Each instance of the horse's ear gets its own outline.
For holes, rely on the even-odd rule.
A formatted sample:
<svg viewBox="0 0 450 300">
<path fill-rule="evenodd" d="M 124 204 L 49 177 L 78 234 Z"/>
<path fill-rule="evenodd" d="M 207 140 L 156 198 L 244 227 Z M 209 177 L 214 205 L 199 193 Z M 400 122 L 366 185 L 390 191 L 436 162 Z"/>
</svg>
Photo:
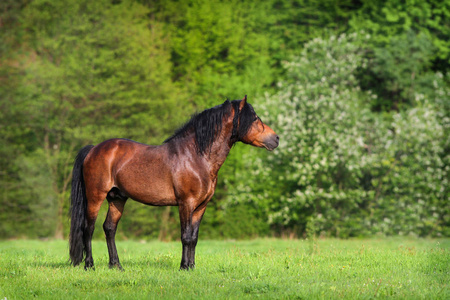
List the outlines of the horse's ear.
<svg viewBox="0 0 450 300">
<path fill-rule="evenodd" d="M 239 106 L 239 110 L 241 111 L 245 105 L 247 101 L 247 95 L 245 95 L 245 96 L 241 101 Z"/>
</svg>

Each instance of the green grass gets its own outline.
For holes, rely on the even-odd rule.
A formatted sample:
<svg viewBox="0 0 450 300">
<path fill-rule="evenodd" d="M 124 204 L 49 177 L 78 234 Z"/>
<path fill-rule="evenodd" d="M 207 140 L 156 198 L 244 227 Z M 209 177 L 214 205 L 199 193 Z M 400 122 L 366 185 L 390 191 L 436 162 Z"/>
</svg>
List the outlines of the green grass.
<svg viewBox="0 0 450 300">
<path fill-rule="evenodd" d="M 297 299 L 361 299 L 384 298 L 417 299 L 450 299 L 450 240 L 432 240 L 391 238 L 386 239 L 342 240 L 328 239 L 315 241 L 264 239 L 249 241 L 200 241 L 197 248 L 197 268 L 192 271 L 178 271 L 182 245 L 178 242 L 171 243 L 122 241 L 117 243 L 119 254 L 125 272 L 109 269 L 106 245 L 105 241 L 94 241 L 93 246 L 96 271 L 84 271 L 82 267 L 71 267 L 68 262 L 68 246 L 66 241 L 38 241 L 16 240 L 0 242 L 0 300 L 41 298 L 62 299 L 147 299 L 151 298 L 226 299 L 258 298 Z"/>
</svg>

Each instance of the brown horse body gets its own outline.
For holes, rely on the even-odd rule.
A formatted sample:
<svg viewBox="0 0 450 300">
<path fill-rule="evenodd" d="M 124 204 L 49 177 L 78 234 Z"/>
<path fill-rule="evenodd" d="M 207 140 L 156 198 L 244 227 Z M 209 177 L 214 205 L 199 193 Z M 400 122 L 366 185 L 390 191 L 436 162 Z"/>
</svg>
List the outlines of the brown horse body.
<svg viewBox="0 0 450 300">
<path fill-rule="evenodd" d="M 81 150 L 75 163 L 73 174 L 71 214 L 72 218 L 70 238 L 70 251 L 72 263 L 77 266 L 85 257 L 85 268 L 93 267 L 91 241 L 95 223 L 101 205 L 106 198 L 110 204 L 103 227 L 105 232 L 110 259 L 109 266 L 121 268 L 115 244 L 115 232 L 128 198 L 148 205 L 165 206 L 179 206 L 179 211 L 183 249 L 180 269 L 187 269 L 195 266 L 195 247 L 197 243 L 199 226 L 207 205 L 215 191 L 218 172 L 234 143 L 238 141 L 272 150 L 278 146 L 278 136 L 258 118 L 246 99 L 239 101 L 227 101 L 220 106 L 207 110 L 196 116 L 163 144 L 159 146 L 151 146 L 124 139 L 111 139 L 94 146 L 88 146 Z"/>
</svg>

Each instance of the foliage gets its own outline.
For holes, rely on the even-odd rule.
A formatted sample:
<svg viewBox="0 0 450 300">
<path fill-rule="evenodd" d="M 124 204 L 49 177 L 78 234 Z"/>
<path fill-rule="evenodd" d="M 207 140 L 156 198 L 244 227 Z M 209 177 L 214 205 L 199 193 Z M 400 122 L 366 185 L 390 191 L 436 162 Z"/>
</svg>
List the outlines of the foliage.
<svg viewBox="0 0 450 300">
<path fill-rule="evenodd" d="M 437 49 L 432 58 L 434 61 L 434 69 L 444 72 L 448 69 L 450 61 L 450 42 L 448 38 L 450 31 L 448 24 L 448 18 L 450 14 L 450 1 L 446 0 L 432 0 L 424 1 L 408 0 L 404 1 L 392 0 L 381 1 L 371 0 L 363 2 L 361 8 L 354 12 L 350 20 L 349 24 L 353 31 L 363 30 L 373 36 L 371 44 L 381 47 L 384 47 L 390 44 L 392 37 L 401 35 L 410 31 L 423 34 L 429 38 Z"/>
<path fill-rule="evenodd" d="M 408 299 L 422 298 L 431 299 L 447 299 L 450 294 L 448 283 L 449 240 L 402 239 L 366 240 L 318 240 L 311 252 L 311 241 L 270 239 L 266 240 L 237 241 L 200 241 L 198 245 L 196 269 L 186 272 L 178 271 L 181 248 L 178 241 L 169 243 L 124 241 L 118 242 L 117 246 L 125 271 L 109 270 L 108 265 L 106 242 L 93 242 L 96 272 L 85 272 L 82 267 L 73 268 L 67 261 L 67 244 L 63 241 L 0 241 L 0 277 L 0 297 L 9 299 L 24 298 L 62 298 L 66 299 L 97 298 L 143 299 L 152 298 L 252 299 L 256 297 L 267 298 L 337 298 L 349 299 L 374 297 Z"/>
<path fill-rule="evenodd" d="M 0 237 L 39 237 L 67 235 L 68 186 L 73 157 L 84 144 L 95 144 L 112 137 L 130 138 L 144 143 L 159 144 L 195 112 L 221 103 L 226 99 L 241 99 L 246 93 L 265 122 L 283 132 L 284 144 L 273 154 L 239 144 L 234 148 L 221 171 L 214 199 L 209 205 L 200 232 L 202 237 L 241 238 L 271 235 L 310 235 L 317 230 L 327 235 L 348 236 L 378 233 L 432 235 L 449 234 L 448 188 L 450 107 L 448 81 L 450 34 L 448 23 L 450 0 L 405 1 L 301 0 L 227 1 L 71 0 L 3 0 L 0 6 Z M 170 240 L 179 237 L 177 208 L 148 208 L 129 200 L 119 230 L 119 237 L 149 237 Z M 101 221 L 95 235 L 102 237 Z M 329 39 L 346 32 L 346 38 Z"/>
<path fill-rule="evenodd" d="M 165 28 L 170 34 L 169 45 L 173 67 L 171 71 L 172 79 L 180 85 L 187 87 L 187 100 L 194 102 L 197 107 L 202 108 L 217 105 L 218 99 L 241 99 L 246 94 L 258 94 L 274 80 L 272 73 L 268 37 L 259 30 L 256 16 L 244 13 L 250 4 L 233 1 L 214 1 L 162 1 L 154 3 L 150 1 L 149 5 L 152 9 L 153 17 L 165 24 Z"/>
<path fill-rule="evenodd" d="M 142 6 L 132 2 L 124 2 L 114 5 L 107 1 L 52 1 L 41 0 L 32 2 L 23 9 L 21 17 L 24 40 L 19 54 L 11 55 L 14 72 L 7 71 L 13 76 L 2 81 L 6 96 L 13 101 L 14 106 L 6 107 L 7 120 L 2 127 L 5 151 L 8 156 L 18 160 L 7 169 L 13 169 L 17 165 L 19 176 L 11 184 L 20 186 L 35 197 L 20 195 L 37 203 L 46 203 L 48 192 L 38 193 L 39 185 L 53 187 L 52 195 L 57 198 L 51 206 L 57 208 L 58 228 L 54 228 L 61 237 L 64 206 L 68 195 L 67 191 L 71 170 L 70 166 L 75 153 L 85 143 L 100 142 L 105 139 L 115 137 L 127 137 L 149 143 L 160 141 L 178 121 L 174 101 L 179 93 L 170 80 L 168 54 L 164 47 L 164 40 L 158 24 L 150 24 L 145 17 L 148 11 Z M 49 176 L 45 181 L 26 181 L 26 176 L 34 176 L 26 170 L 33 169 Z M 29 215 L 38 214 L 38 209 L 30 207 Z M 9 89 L 11 83 L 18 88 Z M 39 221 L 33 216 L 34 222 Z"/>
<path fill-rule="evenodd" d="M 358 32 L 362 30 L 372 37 L 366 42 L 369 44 L 367 56 L 373 58 L 366 74 L 361 74 L 361 87 L 372 91 L 380 97 L 372 100 L 372 108 L 376 110 L 398 110 L 403 105 L 412 106 L 416 93 L 429 94 L 433 88 L 433 79 L 435 71 L 446 74 L 450 65 L 450 46 L 449 42 L 450 28 L 447 21 L 450 14 L 450 1 L 434 1 L 419 1 L 411 0 L 405 1 L 391 0 L 381 1 L 365 1 L 360 8 L 353 13 L 349 21 L 349 25 L 352 31 Z"/>
<path fill-rule="evenodd" d="M 403 106 L 410 107 L 415 104 L 415 95 L 419 93 L 424 94 L 428 94 L 432 93 L 434 88 L 433 83 L 435 79 L 435 72 L 430 70 L 431 60 L 435 51 L 430 41 L 424 34 L 416 35 L 411 30 L 404 34 L 392 37 L 388 45 L 381 47 L 376 47 L 372 50 L 368 50 L 366 57 L 372 57 L 367 68 L 362 69 L 359 75 L 361 87 L 375 93 L 378 97 L 372 99 L 372 109 L 378 111 L 383 111 L 400 110 Z"/>
<path fill-rule="evenodd" d="M 255 181 L 250 186 L 242 181 L 234 195 L 239 202 L 253 202 L 267 213 L 268 222 L 272 224 L 276 231 L 291 230 L 298 234 L 304 233 L 308 222 L 312 222 L 315 229 L 319 234 L 342 237 L 377 234 L 389 235 L 398 234 L 439 235 L 448 234 L 448 210 L 442 209 L 448 202 L 448 167 L 444 162 L 447 156 L 448 142 L 445 138 L 443 124 L 439 122 L 438 106 L 421 94 L 416 94 L 417 107 L 385 116 L 372 112 L 369 103 L 377 94 L 362 91 L 356 75 L 370 65 L 363 55 L 366 51 L 361 46 L 368 37 L 352 34 L 326 39 L 315 39 L 306 45 L 300 56 L 287 64 L 288 79 L 280 84 L 280 92 L 268 96 L 260 109 L 267 112 L 267 118 L 277 125 L 276 130 L 280 137 L 280 145 L 275 154 L 264 159 L 249 159 L 248 172 L 242 175 L 272 179 L 263 183 Z M 448 97 L 449 90 L 444 86 L 435 87 Z"/>
</svg>

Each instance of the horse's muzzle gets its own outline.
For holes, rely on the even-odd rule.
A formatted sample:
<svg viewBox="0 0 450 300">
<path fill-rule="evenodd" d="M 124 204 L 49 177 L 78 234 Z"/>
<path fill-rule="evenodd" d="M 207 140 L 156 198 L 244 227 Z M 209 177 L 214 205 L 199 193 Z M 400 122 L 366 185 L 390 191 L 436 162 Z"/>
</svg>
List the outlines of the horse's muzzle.
<svg viewBox="0 0 450 300">
<path fill-rule="evenodd" d="M 274 135 L 271 135 L 265 139 L 263 144 L 266 149 L 270 151 L 271 151 L 278 147 L 279 143 L 279 136 L 276 134 L 272 134 Z"/>
</svg>

